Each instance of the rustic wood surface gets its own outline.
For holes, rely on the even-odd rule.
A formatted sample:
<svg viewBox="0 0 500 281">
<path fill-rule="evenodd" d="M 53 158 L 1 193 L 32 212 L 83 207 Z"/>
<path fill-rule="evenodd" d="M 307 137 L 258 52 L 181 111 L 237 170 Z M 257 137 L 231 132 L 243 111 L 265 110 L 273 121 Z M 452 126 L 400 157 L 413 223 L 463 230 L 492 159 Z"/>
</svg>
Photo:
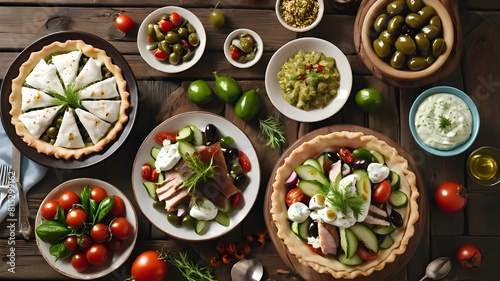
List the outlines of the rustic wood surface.
<svg viewBox="0 0 500 281">
<path fill-rule="evenodd" d="M 138 81 L 139 95 L 138 114 L 131 134 L 119 150 L 106 160 L 94 166 L 78 170 L 64 170 L 50 169 L 44 179 L 28 192 L 30 215 L 34 217 L 43 198 L 54 187 L 67 180 L 80 177 L 93 177 L 107 181 L 122 189 L 137 208 L 131 185 L 130 174 L 135 154 L 147 134 L 164 119 L 177 113 L 194 110 L 210 111 L 227 117 L 248 134 L 258 152 L 262 174 L 262 179 L 258 200 L 247 219 L 236 229 L 220 240 L 238 242 L 249 234 L 266 229 L 264 214 L 264 202 L 267 183 L 275 164 L 285 149 L 309 131 L 331 125 L 350 124 L 366 127 L 381 133 L 397 143 L 413 158 L 429 197 L 428 207 L 429 223 L 424 229 L 419 246 L 407 265 L 402 267 L 386 280 L 420 280 L 429 261 L 440 256 L 449 256 L 453 261 L 452 272 L 443 280 L 497 280 L 497 268 L 500 263 L 500 194 L 499 185 L 489 187 L 479 186 L 468 179 L 465 169 L 465 159 L 472 150 L 482 145 L 500 146 L 500 110 L 500 6 L 497 1 L 479 0 L 455 1 L 463 39 L 462 53 L 458 65 L 446 76 L 434 83 L 414 88 L 400 88 L 379 80 L 366 68 L 357 54 L 353 38 L 354 24 L 360 1 L 348 9 L 341 9 L 332 1 L 326 0 L 325 15 L 321 23 L 312 31 L 296 34 L 285 29 L 279 24 L 274 11 L 274 1 L 266 0 L 247 1 L 237 0 L 224 0 L 220 6 L 227 19 L 224 28 L 216 29 L 209 23 L 209 14 L 216 1 L 192 0 L 109 1 L 99 0 L 44 0 L 40 1 L 20 0 L 2 1 L 0 3 L 0 77 L 4 76 L 10 65 L 20 51 L 42 36 L 61 30 L 86 31 L 107 40 L 121 52 L 131 66 Z M 342 110 L 327 120 L 314 123 L 299 123 L 281 116 L 268 99 L 264 84 L 264 75 L 267 64 L 275 50 L 289 41 L 304 36 L 319 37 L 330 41 L 339 47 L 347 56 L 353 71 L 352 95 Z M 420 92 L 435 85 L 450 85 L 464 90 L 475 102 L 481 116 L 481 128 L 477 140 L 469 150 L 455 157 L 436 157 L 425 152 L 414 141 L 408 127 L 409 108 Z M 136 42 L 137 28 L 147 15 L 159 7 L 170 5 L 186 7 L 200 18 L 206 30 L 208 41 L 204 55 L 195 67 L 179 74 L 164 74 L 149 67 L 139 55 Z M 234 77 L 247 90 L 257 86 L 263 103 L 259 116 L 276 115 L 286 124 L 287 142 L 283 148 L 274 150 L 266 148 L 256 120 L 245 122 L 235 117 L 233 105 L 216 103 L 200 107 L 189 101 L 185 93 L 190 82 L 201 78 L 213 85 L 212 70 Z M 8 223 L 4 221 L 0 225 L 0 280 L 68 280 L 48 265 L 39 252 L 33 235 L 28 242 L 15 233 L 16 274 L 8 272 L 7 256 L 10 252 Z M 187 243 L 170 238 L 152 226 L 142 214 L 138 212 L 140 228 L 138 242 L 129 260 L 122 267 L 100 280 L 122 280 L 129 275 L 132 262 L 139 253 L 146 250 L 168 249 L 174 252 L 188 251 L 195 262 L 208 265 L 218 240 L 201 243 Z M 227 62 L 222 51 L 222 45 L 226 36 L 233 30 L 242 26 L 257 31 L 264 41 L 264 55 L 256 65 L 248 69 L 236 69 Z M 434 192 L 440 183 L 449 180 L 460 182 L 470 188 L 469 200 L 464 210 L 455 214 L 443 213 L 434 202 Z M 300 278 L 279 255 L 269 238 L 264 248 L 253 248 L 249 256 L 263 262 L 266 278 L 277 280 L 295 280 Z M 465 243 L 476 244 L 484 254 L 483 266 L 479 271 L 469 272 L 460 268 L 455 258 L 456 250 Z M 368 85 L 382 91 L 384 102 L 382 109 L 371 113 L 363 113 L 354 103 L 354 93 Z M 114 28 L 114 19 L 120 13 L 129 14 L 137 25 L 126 35 Z M 230 280 L 230 264 L 213 270 L 218 280 Z M 166 280 L 183 280 L 174 268 L 170 268 Z M 280 270 L 289 270 L 291 275 L 279 275 Z"/>
</svg>

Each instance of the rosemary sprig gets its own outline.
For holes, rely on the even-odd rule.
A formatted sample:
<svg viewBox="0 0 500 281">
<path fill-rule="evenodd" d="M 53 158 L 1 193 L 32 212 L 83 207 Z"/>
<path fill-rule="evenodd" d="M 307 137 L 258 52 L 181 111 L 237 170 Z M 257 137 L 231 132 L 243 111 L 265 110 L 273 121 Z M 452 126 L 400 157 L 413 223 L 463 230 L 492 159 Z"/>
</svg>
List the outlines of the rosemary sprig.
<svg viewBox="0 0 500 281">
<path fill-rule="evenodd" d="M 273 116 L 269 116 L 264 120 L 259 120 L 260 125 L 259 126 L 263 135 L 267 138 L 266 146 L 267 146 L 273 149 L 285 143 L 286 139 L 286 135 L 284 131 L 283 124 L 281 121 Z"/>
<path fill-rule="evenodd" d="M 207 164 L 203 162 L 200 155 L 195 153 L 195 154 L 187 156 L 185 160 L 188 167 L 192 172 L 192 173 L 184 177 L 184 186 L 187 190 L 188 193 L 194 193 L 197 186 L 215 181 L 218 175 L 217 171 L 214 169 L 218 166 L 213 165 L 213 156 Z"/>
<path fill-rule="evenodd" d="M 354 217 L 358 217 L 361 213 L 364 200 L 355 192 L 342 192 L 339 188 L 337 184 L 331 183 L 330 187 L 331 195 L 327 196 L 327 200 L 335 207 L 345 214 L 348 212 L 349 207 L 353 212 Z"/>
<path fill-rule="evenodd" d="M 190 260 L 187 252 L 179 252 L 180 259 L 175 258 L 171 253 L 167 253 L 166 256 L 169 263 L 177 268 L 182 275 L 187 279 L 185 280 L 194 281 L 216 281 L 215 277 L 212 273 L 212 269 L 204 266 L 196 265 Z"/>
<path fill-rule="evenodd" d="M 439 127 L 442 129 L 444 129 L 449 126 L 451 125 L 451 120 L 442 115 L 439 115 L 440 121 Z"/>
</svg>

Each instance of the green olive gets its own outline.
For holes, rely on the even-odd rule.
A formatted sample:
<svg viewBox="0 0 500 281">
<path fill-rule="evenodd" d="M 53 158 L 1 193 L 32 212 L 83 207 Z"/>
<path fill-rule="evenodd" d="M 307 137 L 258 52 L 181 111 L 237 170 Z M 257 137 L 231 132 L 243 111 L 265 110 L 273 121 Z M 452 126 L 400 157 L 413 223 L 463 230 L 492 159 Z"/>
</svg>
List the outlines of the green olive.
<svg viewBox="0 0 500 281">
<path fill-rule="evenodd" d="M 400 69 L 402 68 L 406 60 L 406 56 L 402 53 L 400 51 L 396 50 L 393 54 L 390 63 L 393 68 Z"/>
<path fill-rule="evenodd" d="M 184 50 L 181 44 L 177 43 L 178 44 L 173 45 L 173 52 L 177 54 L 182 55 L 184 51 Z"/>
<path fill-rule="evenodd" d="M 55 123 L 56 127 L 59 128 L 60 128 L 60 127 L 62 123 L 63 117 L 64 116 L 60 115 L 56 118 Z"/>
<path fill-rule="evenodd" d="M 154 24 L 150 23 L 149 25 L 148 23 L 147 29 L 147 33 L 153 41 L 158 41 L 158 39 L 157 39 L 154 27 Z"/>
<path fill-rule="evenodd" d="M 427 64 L 430 65 L 434 62 L 436 58 L 431 54 L 425 57 L 425 59 Z"/>
<path fill-rule="evenodd" d="M 179 225 L 180 221 L 179 217 L 174 213 L 173 212 L 169 212 L 167 215 L 167 219 L 171 224 L 175 225 Z"/>
<path fill-rule="evenodd" d="M 381 39 L 385 40 L 389 42 L 389 44 L 394 45 L 394 44 L 396 41 L 397 37 L 394 35 L 390 33 L 386 30 L 385 30 L 381 32 L 378 38 Z"/>
<path fill-rule="evenodd" d="M 240 38 L 240 43 L 243 52 L 248 53 L 253 49 L 254 45 L 254 41 L 252 37 L 250 36 L 247 36 Z"/>
<path fill-rule="evenodd" d="M 163 201 L 158 200 L 154 200 L 153 203 L 153 208 L 157 210 L 164 210 L 165 208 L 165 202 Z"/>
<path fill-rule="evenodd" d="M 391 34 L 398 35 L 401 33 L 402 26 L 403 26 L 405 21 L 403 17 L 399 15 L 398 15 L 394 17 L 388 22 L 387 31 L 391 33 Z"/>
<path fill-rule="evenodd" d="M 171 48 L 170 47 L 165 40 L 162 40 L 162 41 L 158 43 L 158 48 L 162 51 L 168 55 L 172 52 Z"/>
<path fill-rule="evenodd" d="M 436 15 L 437 16 L 434 16 L 430 19 L 429 24 L 433 25 L 437 27 L 441 30 L 442 28 L 442 23 L 440 17 Z"/>
<path fill-rule="evenodd" d="M 50 138 L 51 137 L 47 136 L 47 134 L 43 134 L 41 138 L 40 139 L 45 142 L 49 143 L 50 142 Z"/>
<path fill-rule="evenodd" d="M 440 29 L 437 27 L 433 25 L 427 25 L 422 28 L 421 32 L 430 40 L 434 39 L 439 33 Z"/>
<path fill-rule="evenodd" d="M 411 13 L 406 16 L 405 21 L 406 25 L 407 25 L 412 28 L 416 28 L 422 25 L 423 23 L 422 17 L 418 14 L 414 13 Z"/>
<path fill-rule="evenodd" d="M 51 138 L 55 138 L 57 136 L 58 130 L 55 126 L 52 126 L 50 127 L 46 130 L 47 137 L 48 136 Z"/>
<path fill-rule="evenodd" d="M 421 70 L 427 67 L 427 63 L 425 59 L 422 57 L 412 57 L 408 62 L 408 66 L 410 70 L 416 71 Z"/>
<path fill-rule="evenodd" d="M 416 12 L 420 10 L 423 6 L 424 5 L 422 0 L 406 0 L 406 3 L 408 7 L 412 12 Z"/>
<path fill-rule="evenodd" d="M 385 14 L 380 14 L 375 20 L 374 25 L 374 29 L 376 32 L 380 32 L 386 28 L 389 20 L 389 16 L 388 15 L 384 13 Z"/>
<path fill-rule="evenodd" d="M 415 35 L 414 39 L 416 44 L 418 48 L 421 52 L 425 52 L 429 49 L 430 45 L 430 42 L 426 36 L 422 33 L 419 33 Z"/>
<path fill-rule="evenodd" d="M 188 37 L 188 41 L 191 46 L 196 47 L 199 43 L 199 38 L 197 34 L 198 33 L 190 33 Z"/>
<path fill-rule="evenodd" d="M 386 8 L 387 13 L 391 16 L 394 16 L 399 14 L 403 12 L 403 11 L 406 6 L 405 1 L 401 0 L 397 0 L 388 4 Z"/>
<path fill-rule="evenodd" d="M 172 52 L 169 56 L 169 63 L 174 64 L 174 65 L 179 63 L 179 62 L 181 58 L 182 57 L 178 54 L 174 52 Z"/>
<path fill-rule="evenodd" d="M 395 43 L 395 48 L 402 53 L 406 55 L 410 55 L 414 54 L 416 50 L 416 46 L 415 42 L 410 36 L 406 35 L 402 35 L 397 38 L 397 39 Z"/>
<path fill-rule="evenodd" d="M 195 219 L 191 216 L 190 215 L 186 215 L 182 220 L 181 222 L 182 226 L 186 227 L 191 228 L 194 226 Z"/>
<path fill-rule="evenodd" d="M 165 41 L 169 44 L 175 44 L 179 42 L 179 35 L 172 31 L 169 31 L 166 35 L 165 37 Z"/>
<path fill-rule="evenodd" d="M 379 57 L 384 58 L 390 55 L 391 51 L 391 47 L 388 41 L 381 39 L 376 39 L 375 41 L 374 39 L 373 46 L 374 50 Z"/>
<path fill-rule="evenodd" d="M 443 38 L 437 38 L 433 40 L 432 45 L 432 55 L 436 57 L 442 54 L 445 48 L 445 43 Z"/>
<path fill-rule="evenodd" d="M 435 12 L 434 8 L 433 8 L 429 6 L 424 6 L 420 11 L 419 9 L 418 14 L 422 16 L 423 21 L 426 22 L 432 17 L 434 16 L 436 12 Z"/>
<path fill-rule="evenodd" d="M 194 53 L 191 49 L 187 49 L 187 51 L 185 55 L 183 57 L 182 55 L 182 60 L 184 61 L 188 61 L 192 59 L 194 57 Z"/>
<path fill-rule="evenodd" d="M 168 21 L 169 19 L 169 15 L 166 14 L 162 15 L 161 19 L 160 20 L 160 21 L 163 20 Z"/>
<path fill-rule="evenodd" d="M 196 31 L 194 27 L 191 23 L 187 23 L 186 26 L 188 30 L 189 34 L 197 32 Z"/>
<path fill-rule="evenodd" d="M 113 75 L 110 71 L 107 71 L 104 76 L 105 79 L 111 78 Z"/>
<path fill-rule="evenodd" d="M 178 33 L 177 31 L 179 37 L 186 39 L 189 35 L 188 29 L 186 27 L 182 27 L 178 29 Z"/>
<path fill-rule="evenodd" d="M 55 139 L 53 138 L 51 138 L 49 142 L 52 146 L 53 145 L 55 144 Z"/>
<path fill-rule="evenodd" d="M 159 26 L 155 24 L 154 27 L 153 25 L 155 35 L 157 40 L 154 41 L 160 41 L 164 39 L 165 37 L 165 36 L 161 30 L 160 30 Z"/>
</svg>

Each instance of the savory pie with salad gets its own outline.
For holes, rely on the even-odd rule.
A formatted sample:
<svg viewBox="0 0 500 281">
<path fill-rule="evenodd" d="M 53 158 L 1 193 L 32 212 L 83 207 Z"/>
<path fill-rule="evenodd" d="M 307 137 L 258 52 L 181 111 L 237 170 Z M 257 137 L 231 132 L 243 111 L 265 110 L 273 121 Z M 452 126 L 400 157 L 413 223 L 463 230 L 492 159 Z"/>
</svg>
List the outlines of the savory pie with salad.
<svg viewBox="0 0 500 281">
<path fill-rule="evenodd" d="M 66 159 L 73 158 L 77 159 L 84 155 L 102 150 L 110 141 L 114 140 L 128 118 L 125 110 L 130 107 L 128 100 L 129 94 L 126 90 L 126 82 L 123 77 L 120 68 L 113 64 L 110 57 L 102 50 L 93 47 L 80 40 L 69 40 L 65 42 L 55 42 L 30 55 L 29 59 L 20 67 L 19 76 L 12 81 L 12 92 L 9 98 L 12 108 L 10 112 L 17 134 L 30 146 L 45 154 Z"/>
<path fill-rule="evenodd" d="M 361 275 L 368 276 L 376 270 L 382 270 L 386 264 L 394 261 L 398 255 L 403 254 L 415 230 L 414 225 L 419 217 L 418 206 L 416 201 L 419 196 L 415 174 L 408 169 L 408 162 L 398 154 L 397 150 L 378 138 L 364 134 L 344 131 L 319 136 L 298 146 L 284 161 L 283 165 L 277 169 L 271 198 L 272 202 L 271 214 L 278 231 L 278 235 L 284 242 L 290 252 L 303 264 L 311 267 L 321 273 L 328 273 L 337 278 L 354 278 Z"/>
</svg>

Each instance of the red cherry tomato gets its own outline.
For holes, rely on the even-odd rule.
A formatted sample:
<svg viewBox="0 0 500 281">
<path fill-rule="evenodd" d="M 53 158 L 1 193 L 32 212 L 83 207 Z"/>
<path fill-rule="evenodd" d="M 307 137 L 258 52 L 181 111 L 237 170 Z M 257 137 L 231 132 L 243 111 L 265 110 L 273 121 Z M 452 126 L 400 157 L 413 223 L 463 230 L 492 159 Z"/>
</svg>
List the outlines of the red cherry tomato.
<svg viewBox="0 0 500 281">
<path fill-rule="evenodd" d="M 66 219 L 67 224 L 72 227 L 77 228 L 78 228 L 82 227 L 87 220 L 87 216 L 86 212 L 81 209 L 72 209 L 72 210 L 68 212 Z"/>
<path fill-rule="evenodd" d="M 78 248 L 78 241 L 77 236 L 70 236 L 66 238 L 64 243 L 67 250 L 71 252 L 75 252 Z"/>
<path fill-rule="evenodd" d="M 236 47 L 231 47 L 230 50 L 230 55 L 232 59 L 236 61 L 240 58 L 241 54 L 240 50 Z"/>
<path fill-rule="evenodd" d="M 177 135 L 175 133 L 169 132 L 162 132 L 160 133 L 154 137 L 154 139 L 159 145 L 163 146 L 163 142 L 165 139 L 170 140 L 171 143 L 175 143 Z"/>
<path fill-rule="evenodd" d="M 57 208 L 59 204 L 59 202 L 55 200 L 48 200 L 42 207 L 41 214 L 43 218 L 44 218 L 47 220 L 53 220 L 57 212 Z"/>
<path fill-rule="evenodd" d="M 94 241 L 98 243 L 104 243 L 108 241 L 110 237 L 110 230 L 108 226 L 102 223 L 96 223 L 91 229 L 90 234 L 93 240 Z"/>
<path fill-rule="evenodd" d="M 136 281 L 162 281 L 165 277 L 167 273 L 168 269 L 167 263 L 159 258 L 159 253 L 152 251 L 146 251 L 139 255 L 133 263 L 131 270 L 131 277 Z"/>
<path fill-rule="evenodd" d="M 473 271 L 477 270 L 481 267 L 483 257 L 481 252 L 476 246 L 468 244 L 466 244 L 459 248 L 457 252 L 457 259 L 462 268 Z"/>
<path fill-rule="evenodd" d="M 151 38 L 152 37 L 148 35 L 147 42 L 150 43 L 154 42 L 155 41 Z"/>
<path fill-rule="evenodd" d="M 131 235 L 133 228 L 129 221 L 125 218 L 123 217 L 119 217 L 115 219 L 111 223 L 110 227 L 113 237 L 115 237 L 123 240 L 128 238 Z"/>
<path fill-rule="evenodd" d="M 123 240 L 115 237 L 112 237 L 106 244 L 106 245 L 108 249 L 113 251 L 117 251 L 122 248 L 123 244 Z"/>
<path fill-rule="evenodd" d="M 294 188 L 289 191 L 286 196 L 286 202 L 288 206 L 290 206 L 297 202 L 301 202 L 303 200 L 304 194 L 302 190 L 298 188 Z"/>
<path fill-rule="evenodd" d="M 77 240 L 79 247 L 83 249 L 87 249 L 92 245 L 94 241 L 92 240 L 91 236 L 87 234 L 83 234 L 82 236 L 77 238 Z"/>
<path fill-rule="evenodd" d="M 168 54 L 162 51 L 158 48 L 154 50 L 153 54 L 157 59 L 162 60 L 166 60 L 168 58 Z"/>
<path fill-rule="evenodd" d="M 449 181 L 441 184 L 437 189 L 435 195 L 435 201 L 439 208 L 444 211 L 448 213 L 454 213 L 458 212 L 464 208 L 467 202 L 467 191 L 465 187 L 458 183 Z"/>
<path fill-rule="evenodd" d="M 151 176 L 149 180 L 155 182 L 156 182 L 159 174 L 157 169 L 152 169 Z"/>
<path fill-rule="evenodd" d="M 324 68 L 324 66 L 322 65 L 318 65 L 317 68 L 317 72 L 319 72 L 323 70 Z"/>
<path fill-rule="evenodd" d="M 145 163 L 141 168 L 141 174 L 142 178 L 146 180 L 150 180 L 152 171 L 151 165 L 150 167 L 149 163 Z"/>
<path fill-rule="evenodd" d="M 189 43 L 186 39 L 180 39 L 180 42 L 183 47 L 187 49 L 190 49 L 191 47 Z"/>
<path fill-rule="evenodd" d="M 170 22 L 172 22 L 174 26 L 177 26 L 181 24 L 182 23 L 182 19 L 180 15 L 178 13 L 174 12 L 170 14 L 169 18 Z"/>
<path fill-rule="evenodd" d="M 101 187 L 95 187 L 91 189 L 91 199 L 92 199 L 99 203 L 105 198 L 109 196 L 108 195 L 105 189 Z"/>
<path fill-rule="evenodd" d="M 241 192 L 239 192 L 235 194 L 230 197 L 230 201 L 232 206 L 235 207 L 237 207 L 241 202 L 243 198 L 243 196 Z"/>
<path fill-rule="evenodd" d="M 117 217 L 122 215 L 125 211 L 125 207 L 123 199 L 116 195 L 112 195 L 114 198 L 114 202 L 111 210 L 109 214 L 113 217 Z"/>
<path fill-rule="evenodd" d="M 108 254 L 108 250 L 105 245 L 97 243 L 95 244 L 94 244 L 87 250 L 86 255 L 88 262 L 93 265 L 97 265 L 102 264 L 107 260 Z"/>
<path fill-rule="evenodd" d="M 120 14 L 115 20 L 115 24 L 118 29 L 124 32 L 131 30 L 134 24 L 133 20 L 128 16 L 124 14 Z"/>
<path fill-rule="evenodd" d="M 248 157 L 244 152 L 240 150 L 239 153 L 239 163 L 245 172 L 249 172 L 251 169 L 251 163 Z"/>
<path fill-rule="evenodd" d="M 350 150 L 345 147 L 341 147 L 338 152 L 343 161 L 349 164 L 355 161 L 355 159 Z"/>
<path fill-rule="evenodd" d="M 90 265 L 86 257 L 86 253 L 83 251 L 76 253 L 71 259 L 71 264 L 74 269 L 79 272 L 82 272 L 86 270 L 89 266 Z"/>
<path fill-rule="evenodd" d="M 62 194 L 59 199 L 59 203 L 61 206 L 65 211 L 70 211 L 68 210 L 72 209 L 74 204 L 80 204 L 80 199 L 78 195 L 74 192 L 70 191 L 67 191 Z"/>
<path fill-rule="evenodd" d="M 166 33 L 172 30 L 173 30 L 173 26 L 172 22 L 165 20 L 161 20 L 159 24 L 159 28 L 164 32 Z"/>
<path fill-rule="evenodd" d="M 357 252 L 359 256 L 365 260 L 370 260 L 376 258 L 378 255 L 378 253 L 371 250 L 362 245 L 363 244 L 358 244 L 358 247 Z"/>
<path fill-rule="evenodd" d="M 373 198 L 375 202 L 380 203 L 384 203 L 388 200 L 389 200 L 391 193 L 391 187 L 389 181 L 385 180 L 378 184 L 378 185 L 374 190 L 373 194 Z"/>
</svg>

